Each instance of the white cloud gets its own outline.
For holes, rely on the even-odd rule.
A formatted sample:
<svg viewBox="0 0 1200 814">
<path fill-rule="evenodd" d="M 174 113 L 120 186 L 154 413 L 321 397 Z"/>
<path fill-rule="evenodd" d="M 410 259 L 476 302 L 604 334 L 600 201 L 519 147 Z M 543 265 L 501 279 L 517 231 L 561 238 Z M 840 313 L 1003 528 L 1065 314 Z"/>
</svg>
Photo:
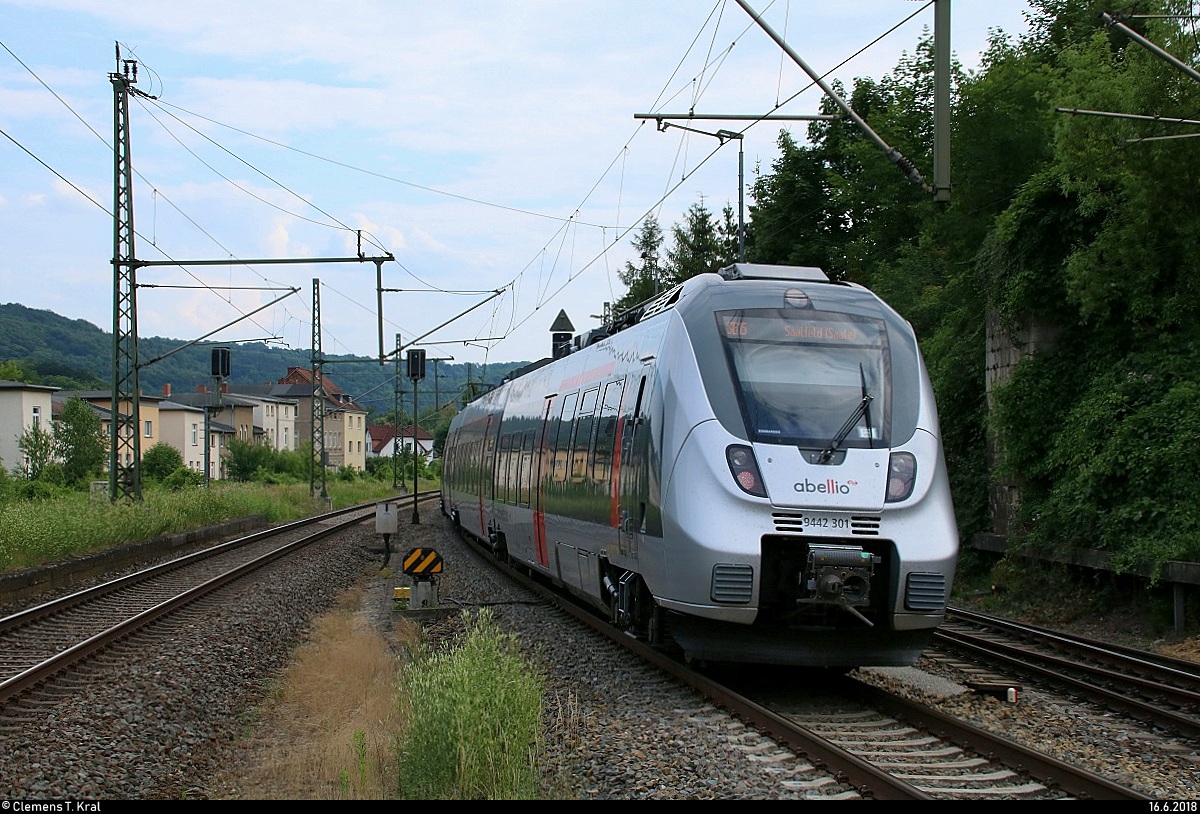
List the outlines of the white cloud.
<svg viewBox="0 0 1200 814">
<path fill-rule="evenodd" d="M 135 99 L 130 107 L 138 256 L 184 258 L 341 256 L 354 252 L 357 228 L 397 255 L 384 285 L 416 289 L 415 277 L 446 290 L 509 289 L 438 336 L 492 336 L 522 326 L 491 358 L 535 358 L 546 351 L 548 325 L 562 308 L 580 329 L 622 290 L 615 274 L 629 255 L 629 235 L 612 247 L 615 238 L 651 208 L 667 228 L 701 195 L 713 211 L 737 202 L 737 150 L 731 143 L 696 168 L 719 144 L 712 136 L 657 130 L 633 115 L 654 110 L 762 114 L 811 82 L 735 3 L 511 0 L 497 2 L 361 0 L 342 6 L 318 0 L 249 0 L 240 4 L 162 0 L 0 0 L 5 44 L 64 100 L 55 99 L 25 68 L 0 52 L 0 128 L 102 205 L 99 209 L 12 144 L 0 140 L 0 204 L 23 228 L 0 232 L 7 298 L 110 326 L 111 270 L 112 88 L 116 40 L 140 64 L 138 89 L 161 100 Z M 815 70 L 826 71 L 915 11 L 919 17 L 840 70 L 839 77 L 883 76 L 933 22 L 928 6 L 897 0 L 760 2 L 761 12 Z M 302 293 L 261 315 L 262 330 L 284 332 L 290 345 L 308 345 L 312 277 L 329 282 L 321 322 L 341 350 L 372 355 L 377 347 L 375 268 L 349 266 L 155 268 L 150 279 L 296 286 Z M 195 336 L 266 300 L 269 294 L 231 295 L 233 306 L 211 292 L 170 293 L 148 290 L 142 332 Z M 404 293 L 385 297 L 386 330 L 416 336 L 472 305 L 470 296 Z M 968 63 L 985 41 L 987 24 L 1016 25 L 1022 0 L 954 5 L 955 51 Z M 746 180 L 755 165 L 769 166 L 780 124 L 749 127 L 744 143 Z M 811 89 L 783 112 L 814 113 L 820 95 Z M 482 352 L 466 345 L 454 354 L 464 360 Z M 728 124 L 694 124 L 710 133 Z"/>
</svg>

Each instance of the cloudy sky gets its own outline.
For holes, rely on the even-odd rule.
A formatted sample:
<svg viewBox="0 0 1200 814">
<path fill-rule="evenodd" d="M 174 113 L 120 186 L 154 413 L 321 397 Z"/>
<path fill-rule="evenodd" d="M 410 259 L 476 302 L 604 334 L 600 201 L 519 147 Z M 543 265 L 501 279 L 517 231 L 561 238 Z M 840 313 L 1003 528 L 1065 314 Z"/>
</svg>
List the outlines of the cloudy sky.
<svg viewBox="0 0 1200 814">
<path fill-rule="evenodd" d="M 323 353 L 378 356 L 380 341 L 376 263 L 254 263 L 247 260 L 394 256 L 382 265 L 383 345 L 419 340 L 431 356 L 471 362 L 533 360 L 548 354 L 550 323 L 564 310 L 578 331 L 596 326 L 604 305 L 625 292 L 619 278 L 641 219 L 654 213 L 666 231 L 697 201 L 715 212 L 738 203 L 738 142 L 711 136 L 720 129 L 741 131 L 746 186 L 757 167 L 769 168 L 782 126 L 803 137 L 805 122 L 693 120 L 663 131 L 637 114 L 812 115 L 822 92 L 736 0 L 436 0 L 245 0 L 241 3 L 162 0 L 0 0 L 0 303 L 19 303 L 113 329 L 113 84 L 118 58 L 137 62 L 137 96 L 129 103 L 137 259 L 149 261 L 221 261 L 216 265 L 146 266 L 137 273 L 139 335 L 193 340 L 229 324 L 212 338 L 230 342 L 265 339 L 294 349 L 312 346 L 314 280 L 318 281 Z M 922 0 L 749 0 L 748 4 L 815 72 L 850 83 L 855 76 L 882 77 L 933 28 L 933 4 Z M 964 66 L 973 68 L 992 28 L 1017 36 L 1025 32 L 1026 0 L 954 0 L 951 49 Z"/>
</svg>

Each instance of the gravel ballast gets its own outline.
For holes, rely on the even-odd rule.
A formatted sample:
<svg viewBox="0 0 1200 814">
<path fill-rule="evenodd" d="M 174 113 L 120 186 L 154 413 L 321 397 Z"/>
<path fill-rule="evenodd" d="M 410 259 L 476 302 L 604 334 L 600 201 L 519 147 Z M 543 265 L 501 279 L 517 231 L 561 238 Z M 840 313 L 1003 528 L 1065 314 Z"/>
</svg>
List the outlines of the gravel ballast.
<svg viewBox="0 0 1200 814">
<path fill-rule="evenodd" d="M 489 608 L 500 627 L 515 634 L 546 675 L 548 732 L 543 770 L 547 795 L 579 799 L 801 799 L 814 793 L 787 782 L 794 758 L 704 701 L 505 581 L 453 535 L 441 514 L 429 511 L 419 525 L 405 526 L 393 544 L 392 569 L 382 569 L 382 545 L 369 522 L 334 541 L 313 545 L 304 557 L 279 563 L 275 577 L 228 592 L 220 604 L 197 604 L 183 617 L 156 630 L 154 648 L 122 646 L 102 657 L 86 678 L 62 683 L 51 699 L 29 709 L 24 721 L 2 733 L 0 786 L 8 797 L 33 800 L 237 798 L 236 777 L 246 766 L 271 756 L 247 752 L 248 743 L 270 741 L 270 732 L 247 739 L 247 728 L 271 681 L 286 665 L 318 615 L 331 609 L 344 591 L 363 585 L 363 611 L 387 637 L 396 629 L 395 587 L 411 584 L 396 566 L 397 553 L 416 546 L 435 547 L 445 562 L 437 593 L 445 611 L 422 620 L 430 643 L 449 640 L 464 629 L 460 612 Z M 952 670 L 921 661 L 918 674 L 937 678 L 917 680 L 903 672 L 874 672 L 870 680 L 937 703 L 947 713 L 960 715 L 1058 758 L 1099 770 L 1111 779 L 1165 800 L 1200 799 L 1200 757 L 1195 746 L 1150 732 L 1090 706 L 1027 686 L 1016 704 L 971 692 L 944 691 L 960 678 Z"/>
</svg>

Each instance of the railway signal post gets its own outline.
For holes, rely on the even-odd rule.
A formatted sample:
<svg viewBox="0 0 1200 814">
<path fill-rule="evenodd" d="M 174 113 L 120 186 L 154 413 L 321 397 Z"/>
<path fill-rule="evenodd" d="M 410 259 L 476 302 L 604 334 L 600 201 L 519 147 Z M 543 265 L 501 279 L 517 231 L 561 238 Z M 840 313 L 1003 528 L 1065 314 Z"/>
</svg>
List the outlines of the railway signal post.
<svg viewBox="0 0 1200 814">
<path fill-rule="evenodd" d="M 413 489 L 413 505 L 412 524 L 420 524 L 417 494 L 419 489 L 418 476 L 417 441 L 418 399 L 418 382 L 426 376 L 426 351 L 422 349 L 409 349 L 407 353 L 407 369 L 408 377 L 413 381 L 414 393 L 414 403 L 412 429 L 412 445 L 414 482 Z"/>
</svg>

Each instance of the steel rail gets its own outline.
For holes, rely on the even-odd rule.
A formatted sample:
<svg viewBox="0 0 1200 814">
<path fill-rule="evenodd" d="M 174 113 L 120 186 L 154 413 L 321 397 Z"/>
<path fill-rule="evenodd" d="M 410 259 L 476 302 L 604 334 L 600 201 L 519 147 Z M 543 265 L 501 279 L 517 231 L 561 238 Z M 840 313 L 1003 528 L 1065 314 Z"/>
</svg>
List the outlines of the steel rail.
<svg viewBox="0 0 1200 814">
<path fill-rule="evenodd" d="M 959 608 L 947 608 L 947 620 L 958 619 L 1046 642 L 1093 656 L 1100 660 L 1117 663 L 1124 667 L 1131 665 L 1160 674 L 1164 679 L 1174 679 L 1184 684 L 1200 686 L 1200 663 L 1139 649 L 1091 639 L 1066 632 L 1054 630 Z"/>
<path fill-rule="evenodd" d="M 372 504 L 361 504 L 266 529 L 180 557 L 74 593 L 57 598 L 0 619 L 0 634 L 15 628 L 55 614 L 67 607 L 102 596 L 229 550 L 318 523 L 356 511 L 363 511 Z"/>
<path fill-rule="evenodd" d="M 998 760 L 1018 769 L 1022 773 L 1036 778 L 1046 786 L 1064 791 L 1081 800 L 1150 800 L 1149 796 L 1112 782 L 1100 776 L 1084 772 L 1069 764 L 1047 755 L 1029 749 L 1017 743 L 945 714 L 929 706 L 898 696 L 860 681 L 855 693 L 867 697 L 871 704 L 919 727 L 931 730 L 969 750 Z"/>
<path fill-rule="evenodd" d="M 0 683 L 0 705 L 6 704 L 14 698 L 44 683 L 60 672 L 108 648 L 161 618 L 170 614 L 233 581 L 303 547 L 364 521 L 366 516 L 341 521 L 243 564 L 135 615 L 87 639 Z"/>
<path fill-rule="evenodd" d="M 867 799 L 888 800 L 934 800 L 938 797 L 883 769 L 760 704 L 699 673 L 644 642 L 625 635 L 596 612 L 555 591 L 538 579 L 492 556 L 488 548 L 459 529 L 458 534 L 472 550 L 514 580 L 563 611 L 692 688 L 732 714 L 846 783 Z M 863 685 L 870 702 L 913 720 L 926 720 L 932 729 L 959 746 L 998 761 L 1050 787 L 1084 799 L 1147 800 L 1147 796 L 975 726 Z"/>
<path fill-rule="evenodd" d="M 45 683 L 54 676 L 196 600 L 247 574 L 313 543 L 371 519 L 370 509 L 382 501 L 375 501 L 325 513 L 261 531 L 184 556 L 43 604 L 0 620 L 0 633 L 51 617 L 69 607 L 85 603 L 166 574 L 188 565 L 258 542 L 350 515 L 358 515 L 334 523 L 229 570 L 102 631 L 13 676 L 0 682 L 0 706 Z M 412 501 L 430 500 L 438 495 L 435 490 L 407 496 Z"/>
<path fill-rule="evenodd" d="M 1129 691 L 1135 689 L 1168 697 L 1183 705 L 1200 703 L 1198 693 L 1132 675 L 1137 666 L 1131 662 L 1127 672 L 1099 667 L 1063 657 L 1032 651 L 1027 647 L 1003 642 L 943 626 L 935 633 L 934 642 L 949 649 L 969 653 L 972 657 L 1000 664 L 1019 673 L 1036 676 L 1103 706 L 1131 715 L 1139 720 L 1193 737 L 1200 737 L 1200 718 L 1168 709 L 1133 697 Z M 1113 688 L 1094 683 L 1098 677 L 1110 682 Z M 1070 672 L 1084 673 L 1088 679 L 1071 676 Z"/>
</svg>

